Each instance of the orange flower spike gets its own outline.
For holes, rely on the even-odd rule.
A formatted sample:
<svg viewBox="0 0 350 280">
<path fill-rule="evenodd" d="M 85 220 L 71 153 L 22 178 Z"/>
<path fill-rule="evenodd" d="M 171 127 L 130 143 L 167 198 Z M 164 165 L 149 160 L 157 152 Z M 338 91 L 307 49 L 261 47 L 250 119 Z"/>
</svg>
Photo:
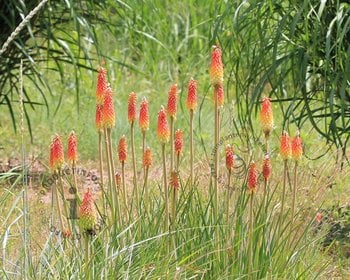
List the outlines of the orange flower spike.
<svg viewBox="0 0 350 280">
<path fill-rule="evenodd" d="M 262 100 L 262 108 L 260 114 L 260 120 L 262 129 L 266 137 L 269 137 L 274 125 L 274 121 L 272 108 L 270 98 L 269 98 L 265 96 Z"/>
<path fill-rule="evenodd" d="M 159 141 L 164 144 L 168 142 L 169 140 L 170 134 L 170 130 L 166 114 L 163 106 L 162 105 L 161 109 L 158 114 L 158 115 L 157 136 Z"/>
<path fill-rule="evenodd" d="M 83 199 L 81 203 L 79 211 L 80 217 L 79 222 L 81 227 L 83 231 L 89 234 L 95 234 L 94 229 L 97 221 L 93 197 L 92 193 L 89 188 L 88 190 L 84 195 Z"/>
<path fill-rule="evenodd" d="M 124 135 L 120 138 L 118 146 L 118 157 L 120 162 L 125 162 L 127 159 L 127 144 L 125 135 Z"/>
<path fill-rule="evenodd" d="M 135 122 L 137 117 L 137 96 L 135 92 L 131 92 L 129 95 L 128 104 L 128 119 L 130 123 L 133 122 Z"/>
<path fill-rule="evenodd" d="M 147 147 L 144 152 L 143 159 L 143 165 L 145 168 L 149 168 L 152 164 L 152 153 L 150 147 Z"/>
<path fill-rule="evenodd" d="M 102 131 L 103 127 L 102 116 L 102 110 L 103 106 L 101 105 L 96 105 L 96 110 L 95 125 L 98 132 Z"/>
<path fill-rule="evenodd" d="M 75 164 L 77 160 L 77 148 L 78 142 L 77 144 L 77 139 L 76 135 L 74 131 L 72 131 L 69 136 L 68 141 L 68 147 L 67 156 L 67 160 L 73 164 Z"/>
<path fill-rule="evenodd" d="M 186 103 L 188 110 L 190 110 L 195 111 L 197 107 L 197 81 L 192 78 L 191 78 L 188 83 L 188 88 L 187 103 Z"/>
<path fill-rule="evenodd" d="M 211 59 L 210 72 L 210 79 L 213 86 L 220 85 L 224 84 L 223 83 L 224 78 L 223 77 L 223 72 L 222 53 L 220 47 L 214 45 Z"/>
<path fill-rule="evenodd" d="M 170 89 L 168 95 L 167 112 L 167 114 L 171 117 L 175 118 L 176 117 L 177 109 L 177 85 L 175 84 L 173 84 Z"/>
<path fill-rule="evenodd" d="M 232 172 L 234 167 L 234 151 L 232 146 L 231 145 L 227 145 L 225 150 L 226 158 L 226 167 L 228 170 L 228 171 Z"/>
<path fill-rule="evenodd" d="M 299 161 L 301 158 L 303 154 L 302 140 L 301 139 L 299 131 L 297 131 L 297 134 L 295 138 L 293 139 L 292 144 L 292 157 L 295 161 Z"/>
<path fill-rule="evenodd" d="M 111 128 L 115 126 L 115 113 L 113 99 L 112 95 L 113 93 L 112 89 L 109 86 L 108 88 L 105 95 L 104 102 L 102 110 L 102 121 L 103 127 L 107 128 Z"/>
<path fill-rule="evenodd" d="M 218 107 L 222 107 L 224 104 L 224 93 L 223 86 L 221 85 L 215 85 L 214 90 L 214 98 L 217 98 Z"/>
<path fill-rule="evenodd" d="M 290 158 L 291 156 L 292 151 L 291 147 L 291 143 L 290 138 L 287 132 L 285 131 L 283 131 L 280 142 L 280 153 L 283 160 L 286 160 Z"/>
<path fill-rule="evenodd" d="M 170 175 L 170 186 L 174 189 L 178 190 L 180 186 L 179 177 L 177 172 L 176 171 L 172 171 Z"/>
<path fill-rule="evenodd" d="M 143 98 L 143 99 L 140 105 L 139 122 L 139 124 L 141 131 L 145 132 L 146 131 L 149 129 L 149 106 L 148 102 L 146 98 Z"/>
<path fill-rule="evenodd" d="M 266 154 L 263 161 L 262 172 L 264 179 L 267 180 L 269 179 L 271 174 L 272 168 L 269 155 L 267 154 Z"/>
<path fill-rule="evenodd" d="M 107 76 L 107 71 L 105 68 L 101 67 L 99 67 L 98 70 L 97 84 L 96 91 L 96 104 L 98 105 L 102 105 L 104 102 L 104 97 L 108 87 Z"/>
<path fill-rule="evenodd" d="M 57 169 L 61 169 L 64 162 L 64 154 L 62 142 L 61 137 L 58 135 L 56 135 L 53 139 L 50 146 L 50 167 L 52 171 L 56 171 Z"/>
<path fill-rule="evenodd" d="M 177 155 L 181 155 L 182 154 L 183 146 L 183 131 L 179 129 L 177 129 L 175 133 L 174 143 L 175 151 L 175 152 Z"/>
<path fill-rule="evenodd" d="M 249 166 L 248 173 L 248 177 L 247 181 L 248 191 L 250 193 L 255 193 L 257 189 L 258 185 L 258 173 L 256 168 L 256 164 L 253 162 L 251 162 Z"/>
</svg>

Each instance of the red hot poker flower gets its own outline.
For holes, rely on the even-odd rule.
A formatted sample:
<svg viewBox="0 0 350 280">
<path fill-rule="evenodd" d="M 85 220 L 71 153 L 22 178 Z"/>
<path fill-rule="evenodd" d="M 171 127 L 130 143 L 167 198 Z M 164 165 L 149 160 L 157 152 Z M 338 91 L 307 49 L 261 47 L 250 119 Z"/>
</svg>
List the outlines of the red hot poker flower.
<svg viewBox="0 0 350 280">
<path fill-rule="evenodd" d="M 128 119 L 130 123 L 133 122 L 135 122 L 137 117 L 137 108 L 136 110 L 137 102 L 137 96 L 135 92 L 131 92 L 129 95 L 128 104 Z"/>
<path fill-rule="evenodd" d="M 222 55 L 221 50 L 218 46 L 214 46 L 213 49 L 211 60 L 210 71 L 210 79 L 213 86 L 220 85 L 224 84 L 223 83 L 224 78 L 223 77 L 223 70 Z"/>
<path fill-rule="evenodd" d="M 149 106 L 148 102 L 146 98 L 143 98 L 143 99 L 140 105 L 139 121 L 139 125 L 142 132 L 144 132 L 148 130 L 149 128 Z"/>
<path fill-rule="evenodd" d="M 145 168 L 149 168 L 152 164 L 152 155 L 150 147 L 147 147 L 144 152 L 143 159 L 143 165 Z"/>
<path fill-rule="evenodd" d="M 64 154 L 62 142 L 61 137 L 58 135 L 56 135 L 53 139 L 50 146 L 50 167 L 52 171 L 56 171 L 57 169 L 61 169 L 64 162 Z"/>
<path fill-rule="evenodd" d="M 118 146 L 118 157 L 120 162 L 125 162 L 127 159 L 127 144 L 125 135 L 124 135 L 120 138 Z"/>
<path fill-rule="evenodd" d="M 111 88 L 109 86 L 108 88 L 105 95 L 103 108 L 102 109 L 102 121 L 104 128 L 113 128 L 115 125 L 115 112 L 113 100 L 113 95 L 112 97 L 113 92 Z"/>
<path fill-rule="evenodd" d="M 104 101 L 105 92 L 106 92 L 108 87 L 107 76 L 107 71 L 105 68 L 101 67 L 99 67 L 98 70 L 98 74 L 96 92 L 96 104 L 99 105 L 103 105 Z"/>
<path fill-rule="evenodd" d="M 234 154 L 233 147 L 231 145 L 227 145 L 225 150 L 226 156 L 226 167 L 228 170 L 228 171 L 232 172 L 234 167 Z"/>
<path fill-rule="evenodd" d="M 161 109 L 158 114 L 158 115 L 157 136 L 159 141 L 164 144 L 168 142 L 169 140 L 170 134 L 170 130 L 166 114 L 164 109 L 162 105 Z"/>
<path fill-rule="evenodd" d="M 274 121 L 272 108 L 270 98 L 266 97 L 263 97 L 262 104 L 262 108 L 260 113 L 260 117 L 261 125 L 263 131 L 266 137 L 269 137 L 274 125 Z"/>
<path fill-rule="evenodd" d="M 189 81 L 188 85 L 188 89 L 187 102 L 186 104 L 189 111 L 190 110 L 195 111 L 197 107 L 197 81 L 192 78 Z"/>
<path fill-rule="evenodd" d="M 92 192 L 88 189 L 88 190 L 84 195 L 81 205 L 79 210 L 80 218 L 79 222 L 81 227 L 84 232 L 91 235 L 95 234 L 95 226 L 97 221 L 94 203 Z"/>
<path fill-rule="evenodd" d="M 73 164 L 75 164 L 77 160 L 77 139 L 76 135 L 74 131 L 72 131 L 69 136 L 68 143 L 67 160 Z"/>
<path fill-rule="evenodd" d="M 293 139 L 292 144 L 292 157 L 295 161 L 299 161 L 301 158 L 303 154 L 302 140 L 301 139 L 299 131 L 298 130 L 296 137 Z"/>
<path fill-rule="evenodd" d="M 175 133 L 174 143 L 175 151 L 175 152 L 177 155 L 181 155 L 182 154 L 183 146 L 183 131 L 179 129 L 177 129 Z"/>
<path fill-rule="evenodd" d="M 175 118 L 176 117 L 177 109 L 177 85 L 175 84 L 173 84 L 170 89 L 168 95 L 167 112 L 167 114 L 171 117 Z"/>
<path fill-rule="evenodd" d="M 170 175 L 170 186 L 175 189 L 178 190 L 180 186 L 178 173 L 176 171 L 172 171 Z"/>
<path fill-rule="evenodd" d="M 262 172 L 264 179 L 267 180 L 269 179 L 271 174 L 272 168 L 270 161 L 270 158 L 268 154 L 266 154 L 263 161 Z"/>
<path fill-rule="evenodd" d="M 258 185 L 258 173 L 256 168 L 256 164 L 253 162 L 251 162 L 249 166 L 248 173 L 248 177 L 247 181 L 248 191 L 250 193 L 255 193 L 257 189 Z"/>
<path fill-rule="evenodd" d="M 283 131 L 280 142 L 280 153 L 283 160 L 286 160 L 290 158 L 291 156 L 291 143 L 290 138 L 287 132 L 285 131 Z"/>
</svg>

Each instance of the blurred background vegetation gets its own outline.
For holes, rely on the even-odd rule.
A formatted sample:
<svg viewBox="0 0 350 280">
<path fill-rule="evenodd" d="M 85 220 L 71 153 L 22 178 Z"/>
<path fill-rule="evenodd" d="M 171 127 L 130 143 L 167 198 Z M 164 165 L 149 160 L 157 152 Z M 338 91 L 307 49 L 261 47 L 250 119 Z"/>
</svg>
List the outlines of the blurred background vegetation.
<svg viewBox="0 0 350 280">
<path fill-rule="evenodd" d="M 324 1 L 309 0 L 301 1 L 208 1 L 205 6 L 201 1 L 105 1 L 90 0 L 80 1 L 67 0 L 63 1 L 48 1 L 12 41 L 0 58 L 0 128 L 1 144 L 9 155 L 16 152 L 15 132 L 18 128 L 19 108 L 19 65 L 22 58 L 24 65 L 25 116 L 32 143 L 40 150 L 48 145 L 48 136 L 56 132 L 66 133 L 74 128 L 88 142 L 81 154 L 87 159 L 95 156 L 96 139 L 93 124 L 94 114 L 95 68 L 104 62 L 109 71 L 110 81 L 117 95 L 117 135 L 124 134 L 127 128 L 124 106 L 128 93 L 134 91 L 150 98 L 153 115 L 157 112 L 161 103 L 165 103 L 167 90 L 172 82 L 177 82 L 181 90 L 181 101 L 185 98 L 187 81 L 192 76 L 199 80 L 201 99 L 201 116 L 197 116 L 197 140 L 202 143 L 206 152 L 205 141 L 211 134 L 211 130 L 205 129 L 212 123 L 211 116 L 206 113 L 211 110 L 209 89 L 208 68 L 210 49 L 213 44 L 219 44 L 222 48 L 225 67 L 225 89 L 227 104 L 225 108 L 223 125 L 236 132 L 249 131 L 253 139 L 258 139 L 260 132 L 259 128 L 254 130 L 257 110 L 262 94 L 270 95 L 275 105 L 278 117 L 276 136 L 292 122 L 295 128 L 314 132 L 328 143 L 340 149 L 345 157 L 350 136 L 350 5 L 345 1 L 336 0 Z M 28 1 L 10 0 L 0 6 L 0 41 L 1 47 L 24 17 L 42 1 L 34 0 Z M 187 116 L 178 118 L 179 124 L 185 124 L 188 120 Z M 232 109 L 236 115 L 232 119 Z"/>
</svg>

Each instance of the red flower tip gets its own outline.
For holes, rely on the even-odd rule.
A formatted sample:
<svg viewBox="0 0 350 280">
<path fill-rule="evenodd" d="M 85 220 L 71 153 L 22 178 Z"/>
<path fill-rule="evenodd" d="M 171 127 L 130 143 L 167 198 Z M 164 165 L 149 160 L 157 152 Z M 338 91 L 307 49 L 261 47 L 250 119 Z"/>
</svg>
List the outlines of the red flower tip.
<svg viewBox="0 0 350 280">
<path fill-rule="evenodd" d="M 283 160 L 286 160 L 290 158 L 291 156 L 292 151 L 291 148 L 291 143 L 290 138 L 287 132 L 285 131 L 283 131 L 280 142 L 280 154 Z"/>
<path fill-rule="evenodd" d="M 183 131 L 179 129 L 177 129 L 175 133 L 174 142 L 175 152 L 177 155 L 181 155 L 182 154 L 183 146 Z"/>
<path fill-rule="evenodd" d="M 102 110 L 102 121 L 103 127 L 108 128 L 113 128 L 115 124 L 115 113 L 113 99 L 112 95 L 113 93 L 112 89 L 109 87 L 108 87 L 105 94 L 104 102 Z"/>
<path fill-rule="evenodd" d="M 161 109 L 158 114 L 158 115 L 157 136 L 159 141 L 164 144 L 168 142 L 169 141 L 170 133 L 170 129 L 168 123 L 167 117 L 164 109 L 162 105 Z"/>
<path fill-rule="evenodd" d="M 145 132 L 146 131 L 149 129 L 149 106 L 148 102 L 146 98 L 143 98 L 143 99 L 140 105 L 139 122 L 139 124 L 141 131 Z"/>
<path fill-rule="evenodd" d="M 172 171 L 170 175 L 170 186 L 175 189 L 178 190 L 180 186 L 179 178 L 178 173 L 179 172 L 173 171 Z"/>
<path fill-rule="evenodd" d="M 108 87 L 107 76 L 107 71 L 106 69 L 102 67 L 98 67 L 97 88 L 96 86 L 96 104 L 98 105 L 102 105 L 104 102 L 104 97 Z"/>
<path fill-rule="evenodd" d="M 136 110 L 137 102 L 137 96 L 135 92 L 131 92 L 129 95 L 128 104 L 128 119 L 130 123 L 136 121 L 137 109 Z"/>
<path fill-rule="evenodd" d="M 152 164 L 152 155 L 150 147 L 147 147 L 144 152 L 143 159 L 143 165 L 145 168 L 149 168 Z"/>
<path fill-rule="evenodd" d="M 127 159 L 127 144 L 125 135 L 124 135 L 120 138 L 118 146 L 118 157 L 120 162 L 125 162 Z"/>
<path fill-rule="evenodd" d="M 299 161 L 301 158 L 303 154 L 302 140 L 301 139 L 299 131 L 297 131 L 297 134 L 295 138 L 293 139 L 292 144 L 292 157 L 295 161 Z"/>
<path fill-rule="evenodd" d="M 260 114 L 260 120 L 262 129 L 265 135 L 265 137 L 269 137 L 274 125 L 274 121 L 272 107 L 271 103 L 270 98 L 269 98 L 265 96 L 262 100 L 262 108 Z"/>
<path fill-rule="evenodd" d="M 221 85 L 215 85 L 214 88 L 214 98 L 217 98 L 217 101 L 218 107 L 222 107 L 224 104 L 224 95 L 223 86 Z"/>
<path fill-rule="evenodd" d="M 231 145 L 227 145 L 225 150 L 226 158 L 226 167 L 228 170 L 228 171 L 232 172 L 234 167 L 234 151 L 232 146 Z"/>
<path fill-rule="evenodd" d="M 268 154 L 266 154 L 263 161 L 262 172 L 263 176 L 265 180 L 268 180 L 271 174 L 272 168 L 270 161 L 270 158 Z"/>
<path fill-rule="evenodd" d="M 171 117 L 175 118 L 176 117 L 177 109 L 177 85 L 175 84 L 173 84 L 170 89 L 168 95 L 167 112 L 167 114 Z"/>
<path fill-rule="evenodd" d="M 77 160 L 77 139 L 76 135 L 74 131 L 72 131 L 69 136 L 68 141 L 68 145 L 67 160 L 73 164 L 75 164 Z"/>
<path fill-rule="evenodd" d="M 210 73 L 210 79 L 213 86 L 220 85 L 224 84 L 223 83 L 224 78 L 223 77 L 223 70 L 222 55 L 220 47 L 214 45 L 211 58 Z"/>
<path fill-rule="evenodd" d="M 59 135 L 55 135 L 50 145 L 50 167 L 52 171 L 56 171 L 57 169 L 61 169 L 64 162 L 64 155 L 62 141 L 61 137 Z"/>
<path fill-rule="evenodd" d="M 248 191 L 250 193 L 255 193 L 257 189 L 258 185 L 258 173 L 256 168 L 256 164 L 252 161 L 249 166 L 248 173 L 248 177 L 247 181 Z"/>
<path fill-rule="evenodd" d="M 186 103 L 188 110 L 190 110 L 195 111 L 197 107 L 197 81 L 192 78 L 191 78 L 188 83 L 188 88 L 187 103 Z"/>
<path fill-rule="evenodd" d="M 95 125 L 98 132 L 101 132 L 103 128 L 102 113 L 102 111 L 103 105 L 96 105 L 96 110 Z"/>
</svg>

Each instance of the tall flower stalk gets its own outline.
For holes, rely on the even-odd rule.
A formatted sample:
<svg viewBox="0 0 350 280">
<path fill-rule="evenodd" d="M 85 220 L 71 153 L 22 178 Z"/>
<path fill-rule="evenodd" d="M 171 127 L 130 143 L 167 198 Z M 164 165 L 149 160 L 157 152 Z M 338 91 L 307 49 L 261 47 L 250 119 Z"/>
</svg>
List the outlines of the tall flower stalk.
<svg viewBox="0 0 350 280">
<path fill-rule="evenodd" d="M 192 189 L 194 182 L 194 154 L 193 133 L 193 120 L 194 112 L 196 111 L 197 107 L 197 81 L 192 78 L 191 78 L 188 83 L 188 92 L 186 105 L 190 115 L 190 185 Z"/>
<path fill-rule="evenodd" d="M 135 152 L 134 135 L 134 127 L 136 120 L 137 108 L 136 110 L 137 102 L 137 96 L 135 92 L 131 92 L 129 95 L 128 104 L 128 120 L 130 124 L 130 132 L 131 146 L 132 154 L 133 174 L 133 179 L 134 191 L 136 202 L 137 207 L 136 207 L 138 210 L 139 198 L 137 182 L 137 181 L 136 158 Z"/>
<path fill-rule="evenodd" d="M 293 190 L 292 209 L 292 224 L 294 224 L 295 216 L 295 205 L 296 201 L 297 183 L 297 171 L 298 163 L 301 158 L 303 154 L 302 142 L 299 131 L 297 131 L 296 135 L 292 142 L 292 157 L 295 162 L 294 169 L 294 173 Z"/>
<path fill-rule="evenodd" d="M 95 125 L 98 133 L 98 147 L 99 163 L 100 183 L 102 194 L 103 213 L 105 217 L 106 215 L 107 208 L 106 197 L 106 190 L 104 189 L 103 166 L 103 132 L 102 111 L 102 106 L 104 105 L 96 105 Z"/>
<path fill-rule="evenodd" d="M 163 173 L 163 185 L 164 189 L 165 209 L 165 231 L 169 231 L 169 212 L 168 193 L 167 176 L 166 167 L 165 146 L 169 141 L 170 133 L 170 131 L 167 119 L 166 113 L 162 105 L 161 109 L 158 114 L 157 136 L 158 139 L 161 144 L 162 150 Z"/>
<path fill-rule="evenodd" d="M 148 175 L 149 169 L 152 164 L 152 153 L 150 147 L 147 147 L 144 152 L 143 157 L 143 167 L 145 171 L 144 181 L 143 188 L 143 192 L 145 197 L 144 201 L 148 201 L 149 197 L 148 189 L 147 185 Z"/>
<path fill-rule="evenodd" d="M 229 213 L 230 209 L 231 191 L 230 192 L 231 185 L 231 177 L 234 167 L 234 151 L 231 145 L 227 145 L 225 150 L 226 158 L 226 166 L 228 173 L 227 189 L 226 194 L 226 223 L 228 227 L 229 225 Z"/>
<path fill-rule="evenodd" d="M 256 168 L 256 164 L 252 161 L 249 166 L 248 173 L 247 183 L 249 198 L 250 200 L 249 205 L 249 234 L 248 255 L 248 277 L 250 280 L 253 267 L 253 244 L 254 220 L 253 209 L 254 195 L 257 190 L 258 184 L 258 173 Z"/>
<path fill-rule="evenodd" d="M 218 46 L 214 46 L 212 52 L 210 70 L 210 77 L 211 83 L 214 88 L 214 118 L 215 122 L 214 135 L 214 148 L 215 146 L 214 153 L 214 172 L 213 176 L 214 182 L 214 218 L 217 219 L 218 215 L 218 155 L 218 151 L 219 133 L 220 135 L 219 128 L 219 105 L 220 101 L 219 98 L 220 94 L 223 84 L 223 67 L 221 50 Z"/>
<path fill-rule="evenodd" d="M 177 193 L 180 186 L 179 180 L 179 176 L 177 171 L 172 171 L 170 175 L 170 184 L 172 191 L 173 195 L 172 196 L 172 202 L 171 215 L 172 221 L 171 226 L 172 224 L 172 230 L 175 230 L 176 226 L 176 207 Z"/>
<path fill-rule="evenodd" d="M 167 113 L 170 119 L 170 141 L 171 145 L 170 152 L 170 173 L 175 170 L 174 169 L 174 149 L 173 145 L 174 135 L 174 123 L 176 118 L 177 108 L 177 85 L 173 84 L 170 89 L 168 94 Z"/>
</svg>

